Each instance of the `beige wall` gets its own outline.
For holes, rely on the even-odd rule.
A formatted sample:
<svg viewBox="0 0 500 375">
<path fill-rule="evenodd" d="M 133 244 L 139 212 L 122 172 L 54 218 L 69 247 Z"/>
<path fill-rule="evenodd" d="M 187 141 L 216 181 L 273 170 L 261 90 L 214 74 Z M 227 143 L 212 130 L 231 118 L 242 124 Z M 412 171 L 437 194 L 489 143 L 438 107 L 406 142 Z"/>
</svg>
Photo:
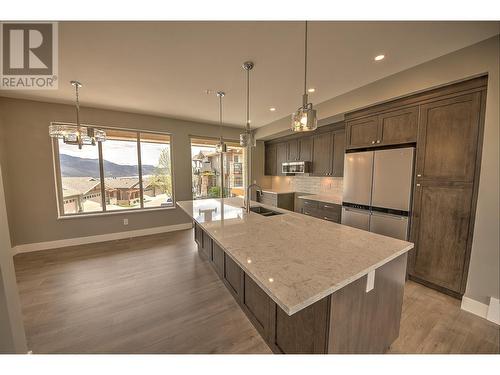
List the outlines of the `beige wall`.
<svg viewBox="0 0 500 375">
<path fill-rule="evenodd" d="M 82 217 L 58 220 L 51 143 L 48 133 L 48 126 L 51 121 L 60 121 L 75 122 L 75 111 L 73 106 L 15 99 L 0 97 L 0 125 L 3 129 L 0 133 L 0 160 L 4 168 L 5 191 L 9 218 L 11 239 L 13 245 L 25 244 L 141 229 L 189 222 L 188 217 L 179 209 L 114 214 L 96 217 Z M 190 135 L 213 137 L 218 137 L 219 131 L 218 126 L 137 114 L 88 108 L 82 108 L 81 115 L 84 122 L 97 125 L 170 132 L 172 136 L 172 153 L 174 180 L 174 192 L 176 200 L 192 199 L 191 188 L 191 166 Z M 224 136 L 230 139 L 237 139 L 242 129 L 232 128 L 224 128 Z M 123 226 L 123 220 L 126 216 L 129 220 L 129 226 Z"/>
<path fill-rule="evenodd" d="M 487 73 L 489 73 L 481 172 L 474 235 L 466 295 L 471 298 L 486 304 L 490 296 L 498 298 L 500 293 L 499 216 L 499 137 L 499 104 L 500 38 L 497 36 L 425 63 L 352 91 L 318 105 L 317 110 L 321 119 L 333 116 L 337 119 L 344 113 L 402 96 Z M 289 118 L 284 118 L 257 130 L 257 139 L 270 138 L 273 134 L 285 132 L 289 125 Z"/>
<path fill-rule="evenodd" d="M 3 184 L 0 165 L 0 353 L 27 353 L 24 328 L 23 324 L 15 273 L 13 263 L 6 209 Z"/>
</svg>

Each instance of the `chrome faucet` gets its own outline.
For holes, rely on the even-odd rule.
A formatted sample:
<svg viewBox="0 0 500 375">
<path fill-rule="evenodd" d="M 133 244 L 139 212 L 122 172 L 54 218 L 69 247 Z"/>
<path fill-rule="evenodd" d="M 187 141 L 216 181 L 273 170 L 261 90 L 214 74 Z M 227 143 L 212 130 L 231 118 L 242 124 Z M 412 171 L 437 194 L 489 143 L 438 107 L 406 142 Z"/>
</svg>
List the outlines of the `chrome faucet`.
<svg viewBox="0 0 500 375">
<path fill-rule="evenodd" d="M 246 192 L 245 209 L 248 214 L 250 211 L 250 200 L 251 202 L 250 196 L 251 188 L 254 187 L 258 189 L 256 191 L 262 194 L 262 188 L 258 185 L 254 183 L 252 184 L 251 184 L 247 187 Z"/>
</svg>

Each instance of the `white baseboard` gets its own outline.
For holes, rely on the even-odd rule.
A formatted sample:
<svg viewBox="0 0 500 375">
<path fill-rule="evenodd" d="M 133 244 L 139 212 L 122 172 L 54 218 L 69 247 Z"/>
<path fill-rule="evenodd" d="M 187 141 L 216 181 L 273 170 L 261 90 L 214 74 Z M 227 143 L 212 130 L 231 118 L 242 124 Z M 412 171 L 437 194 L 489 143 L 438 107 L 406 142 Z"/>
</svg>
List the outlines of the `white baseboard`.
<svg viewBox="0 0 500 375">
<path fill-rule="evenodd" d="M 497 324 L 498 325 L 500 325 L 500 300 L 496 298 L 492 297 L 490 299 L 489 307 L 488 305 L 487 319 Z"/>
<path fill-rule="evenodd" d="M 490 304 L 485 304 L 465 296 L 462 298 L 461 309 L 493 322 L 500 325 L 499 319 L 500 321 L 500 309 L 499 300 L 495 298 L 491 297 L 490 300 Z"/>
<path fill-rule="evenodd" d="M 78 245 L 94 243 L 143 236 L 162 233 L 188 229 L 192 228 L 192 223 L 184 223 L 180 224 L 143 229 L 111 233 L 107 234 L 90 236 L 43 242 L 18 245 L 12 248 L 13 255 L 23 253 L 44 250 Z"/>
</svg>

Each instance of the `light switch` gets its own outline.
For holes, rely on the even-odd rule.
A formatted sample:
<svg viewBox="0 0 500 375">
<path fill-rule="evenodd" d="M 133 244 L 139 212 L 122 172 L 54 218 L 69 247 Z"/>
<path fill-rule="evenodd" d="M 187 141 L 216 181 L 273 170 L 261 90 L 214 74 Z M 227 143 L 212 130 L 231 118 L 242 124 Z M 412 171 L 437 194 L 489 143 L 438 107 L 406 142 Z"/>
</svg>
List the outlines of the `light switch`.
<svg viewBox="0 0 500 375">
<path fill-rule="evenodd" d="M 375 274 L 375 270 L 371 270 L 367 275 L 367 277 L 366 292 L 372 291 L 370 290 L 374 289 Z"/>
</svg>

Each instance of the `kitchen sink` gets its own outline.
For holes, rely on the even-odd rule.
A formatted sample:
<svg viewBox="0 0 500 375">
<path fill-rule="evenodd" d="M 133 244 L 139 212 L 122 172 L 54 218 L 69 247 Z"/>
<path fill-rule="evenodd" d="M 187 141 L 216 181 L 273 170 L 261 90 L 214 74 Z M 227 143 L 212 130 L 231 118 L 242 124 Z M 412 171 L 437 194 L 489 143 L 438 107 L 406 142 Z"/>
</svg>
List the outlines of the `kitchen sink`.
<svg viewBox="0 0 500 375">
<path fill-rule="evenodd" d="M 255 207 L 250 207 L 250 211 L 261 215 L 264 216 L 271 216 L 280 215 L 283 213 L 275 211 L 259 206 L 253 206 Z"/>
</svg>

